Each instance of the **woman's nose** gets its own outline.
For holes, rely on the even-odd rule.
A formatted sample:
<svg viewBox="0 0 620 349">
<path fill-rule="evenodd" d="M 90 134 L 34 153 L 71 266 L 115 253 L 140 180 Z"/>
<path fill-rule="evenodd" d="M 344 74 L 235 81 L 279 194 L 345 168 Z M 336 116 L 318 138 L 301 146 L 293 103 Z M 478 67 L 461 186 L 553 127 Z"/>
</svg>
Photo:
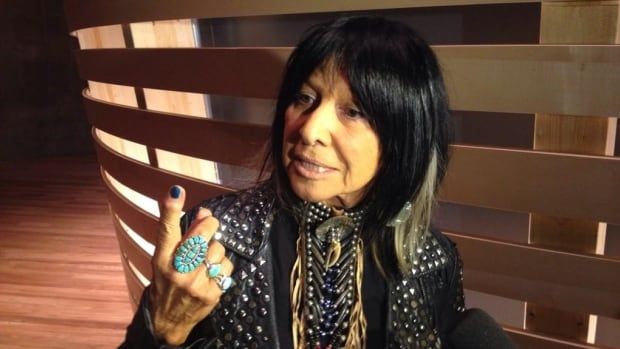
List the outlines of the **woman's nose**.
<svg viewBox="0 0 620 349">
<path fill-rule="evenodd" d="M 305 112 L 302 117 L 303 121 L 299 130 L 300 136 L 304 144 L 309 145 L 314 145 L 316 144 L 326 146 L 330 145 L 331 143 L 332 132 L 335 126 L 336 118 L 335 109 L 333 105 L 329 103 L 321 103 L 313 109 Z"/>
</svg>

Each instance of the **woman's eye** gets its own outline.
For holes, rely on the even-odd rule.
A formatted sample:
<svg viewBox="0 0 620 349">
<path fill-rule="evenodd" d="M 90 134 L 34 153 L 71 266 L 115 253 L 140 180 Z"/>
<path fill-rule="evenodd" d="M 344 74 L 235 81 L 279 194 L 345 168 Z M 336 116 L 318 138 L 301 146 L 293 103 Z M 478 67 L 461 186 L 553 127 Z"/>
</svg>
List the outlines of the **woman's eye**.
<svg viewBox="0 0 620 349">
<path fill-rule="evenodd" d="M 315 97 L 310 94 L 301 92 L 295 95 L 295 103 L 298 105 L 311 105 L 315 102 Z"/>
<path fill-rule="evenodd" d="M 346 116 L 350 118 L 360 118 L 364 117 L 364 114 L 359 110 L 355 108 L 345 108 L 344 111 L 345 116 Z"/>
</svg>

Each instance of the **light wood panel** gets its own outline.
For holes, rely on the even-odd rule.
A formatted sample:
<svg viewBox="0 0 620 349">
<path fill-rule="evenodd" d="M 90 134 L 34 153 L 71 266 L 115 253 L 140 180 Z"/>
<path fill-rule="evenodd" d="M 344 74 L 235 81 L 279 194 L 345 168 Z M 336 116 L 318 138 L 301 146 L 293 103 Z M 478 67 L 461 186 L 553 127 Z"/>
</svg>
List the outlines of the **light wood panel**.
<svg viewBox="0 0 620 349">
<path fill-rule="evenodd" d="M 164 0 L 141 0 L 128 2 L 121 0 L 91 0 L 88 6 L 84 6 L 80 0 L 65 0 L 65 10 L 68 20 L 68 26 L 70 31 L 82 28 L 102 25 L 157 20 L 189 18 L 215 18 L 305 13 L 352 11 L 379 9 L 422 7 L 435 6 L 449 6 L 479 4 L 514 3 L 524 3 L 541 2 L 532 0 L 387 0 L 380 2 L 372 0 L 347 0 L 343 1 L 315 0 L 311 2 L 282 0 L 254 1 L 250 2 L 242 0 L 229 0 L 224 2 L 216 0 L 183 0 L 175 1 L 174 6 Z"/>
<path fill-rule="evenodd" d="M 83 93 L 87 115 L 91 124 L 104 131 L 152 147 L 219 162 L 240 166 L 255 168 L 262 165 L 256 161 L 268 137 L 269 128 L 265 126 L 219 121 L 203 118 L 188 117 L 183 115 L 150 111 L 129 107 L 94 99 Z"/>
<path fill-rule="evenodd" d="M 541 15 L 540 42 L 548 44 L 610 44 L 617 43 L 620 38 L 620 28 L 618 24 L 620 12 L 620 4 L 617 0 L 559 1 L 546 1 L 541 3 Z"/>
<path fill-rule="evenodd" d="M 122 269 L 118 246 L 114 235 L 104 188 L 100 182 L 98 165 L 94 158 L 54 158 L 0 163 L 0 265 L 0 348 L 114 348 L 121 342 L 132 314 Z"/>
<path fill-rule="evenodd" d="M 620 108 L 620 101 L 617 97 L 617 88 L 620 84 L 620 46 L 611 45 L 581 46 L 547 45 L 470 45 L 466 46 L 433 46 L 444 69 L 452 109 L 516 113 L 556 113 L 572 115 L 613 116 Z M 179 49 L 123 50 L 115 49 L 78 51 L 76 55 L 81 76 L 86 79 L 113 83 L 182 91 L 262 98 L 275 98 L 284 64 L 291 48 L 199 48 L 195 49 Z"/>
</svg>

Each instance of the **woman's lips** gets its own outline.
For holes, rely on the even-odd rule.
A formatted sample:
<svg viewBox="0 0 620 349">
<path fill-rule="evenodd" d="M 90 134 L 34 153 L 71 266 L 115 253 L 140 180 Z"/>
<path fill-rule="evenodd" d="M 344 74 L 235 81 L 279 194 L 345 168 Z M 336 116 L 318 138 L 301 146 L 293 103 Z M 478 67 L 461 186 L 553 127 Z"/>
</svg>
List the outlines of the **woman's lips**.
<svg viewBox="0 0 620 349">
<path fill-rule="evenodd" d="M 325 177 L 336 171 L 335 169 L 328 167 L 323 166 L 311 161 L 305 159 L 303 158 L 297 157 L 293 159 L 292 164 L 295 170 L 300 176 L 305 177 L 311 179 L 320 179 Z"/>
</svg>

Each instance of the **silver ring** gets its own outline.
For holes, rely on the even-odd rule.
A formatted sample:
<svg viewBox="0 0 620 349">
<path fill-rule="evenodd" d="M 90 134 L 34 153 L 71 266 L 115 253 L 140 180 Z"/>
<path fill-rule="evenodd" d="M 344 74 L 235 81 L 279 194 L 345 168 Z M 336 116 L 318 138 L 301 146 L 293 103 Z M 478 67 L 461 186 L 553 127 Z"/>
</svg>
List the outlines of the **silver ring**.
<svg viewBox="0 0 620 349">
<path fill-rule="evenodd" d="M 221 263 L 211 263 L 207 260 L 206 259 L 202 262 L 205 264 L 206 268 L 206 273 L 207 277 L 211 278 L 215 278 L 216 277 L 221 273 L 222 265 Z"/>
<path fill-rule="evenodd" d="M 213 277 L 213 280 L 215 280 L 218 286 L 222 291 L 222 292 L 226 292 L 233 284 L 233 280 L 231 277 L 221 274 L 216 275 L 218 276 Z"/>
</svg>

